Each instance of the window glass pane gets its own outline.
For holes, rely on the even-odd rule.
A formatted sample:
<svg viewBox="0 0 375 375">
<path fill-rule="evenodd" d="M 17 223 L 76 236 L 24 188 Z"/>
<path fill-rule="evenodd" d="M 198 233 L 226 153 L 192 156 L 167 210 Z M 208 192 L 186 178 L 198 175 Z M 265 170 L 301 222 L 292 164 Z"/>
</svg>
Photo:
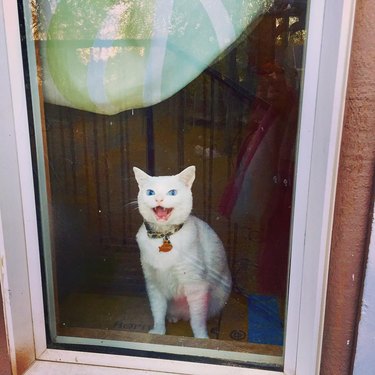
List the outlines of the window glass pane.
<svg viewBox="0 0 375 375">
<path fill-rule="evenodd" d="M 73 344 L 134 350 L 134 356 L 152 352 L 213 358 L 229 361 L 268 366 L 282 366 L 288 275 L 289 246 L 300 95 L 303 73 L 303 53 L 306 40 L 306 0 L 138 1 L 116 1 L 34 0 L 23 5 L 27 28 L 34 43 L 29 47 L 27 69 L 30 73 L 31 95 L 34 105 L 34 123 L 32 143 L 39 191 L 38 196 L 48 326 L 51 346 Z"/>
</svg>

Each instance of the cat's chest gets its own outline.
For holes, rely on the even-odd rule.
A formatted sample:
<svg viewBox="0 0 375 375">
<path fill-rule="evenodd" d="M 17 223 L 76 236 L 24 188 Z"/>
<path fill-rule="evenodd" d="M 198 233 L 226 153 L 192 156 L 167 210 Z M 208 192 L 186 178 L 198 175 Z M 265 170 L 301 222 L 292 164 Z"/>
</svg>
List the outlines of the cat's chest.
<svg viewBox="0 0 375 375">
<path fill-rule="evenodd" d="M 170 240 L 169 238 L 171 248 L 165 250 L 163 247 L 163 239 L 159 238 L 157 239 L 143 238 L 138 240 L 140 250 L 141 254 L 142 263 L 146 263 L 157 269 L 165 269 L 180 265 L 183 262 L 184 256 L 188 249 L 192 247 L 192 241 L 188 241 L 186 240 L 182 241 L 181 236 L 171 236 Z"/>
</svg>

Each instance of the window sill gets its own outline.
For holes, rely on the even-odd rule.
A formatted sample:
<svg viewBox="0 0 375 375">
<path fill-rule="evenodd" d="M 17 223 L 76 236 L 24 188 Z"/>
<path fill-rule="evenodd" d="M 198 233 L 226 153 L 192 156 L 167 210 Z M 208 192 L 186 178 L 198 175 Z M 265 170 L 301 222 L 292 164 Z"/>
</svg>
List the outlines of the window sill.
<svg viewBox="0 0 375 375">
<path fill-rule="evenodd" d="M 237 367 L 235 368 L 223 365 L 216 365 L 193 362 L 188 362 L 150 358 L 120 356 L 108 354 L 89 353 L 51 349 L 47 349 L 40 357 L 41 359 L 35 361 L 25 373 L 25 375 L 67 375 L 81 375 L 85 374 L 96 375 L 102 374 L 109 375 L 144 374 L 183 374 L 198 375 L 205 374 L 226 375 L 235 371 L 236 375 L 269 375 L 282 374 L 282 372 L 277 371 Z"/>
</svg>

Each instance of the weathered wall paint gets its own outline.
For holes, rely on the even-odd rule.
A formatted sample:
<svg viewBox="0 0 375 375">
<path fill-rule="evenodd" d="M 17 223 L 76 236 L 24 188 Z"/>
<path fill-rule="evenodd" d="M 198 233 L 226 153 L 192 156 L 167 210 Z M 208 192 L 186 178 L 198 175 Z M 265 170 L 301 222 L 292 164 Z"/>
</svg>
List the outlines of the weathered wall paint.
<svg viewBox="0 0 375 375">
<path fill-rule="evenodd" d="M 357 4 L 346 106 L 339 170 L 329 274 L 324 337 L 322 355 L 321 375 L 348 375 L 352 373 L 352 365 L 356 335 L 358 309 L 360 305 L 364 266 L 368 248 L 367 238 L 369 227 L 369 218 L 372 211 L 371 201 L 375 162 L 375 46 L 373 35 L 373 25 L 375 21 L 375 2 L 371 0 L 357 0 Z"/>
</svg>

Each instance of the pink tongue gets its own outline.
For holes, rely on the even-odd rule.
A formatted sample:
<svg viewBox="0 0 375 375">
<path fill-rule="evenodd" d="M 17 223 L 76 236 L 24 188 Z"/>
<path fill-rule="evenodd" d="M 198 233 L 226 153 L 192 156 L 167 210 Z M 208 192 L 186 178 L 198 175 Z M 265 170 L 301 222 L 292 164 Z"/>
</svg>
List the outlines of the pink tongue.
<svg viewBox="0 0 375 375">
<path fill-rule="evenodd" d="M 154 209 L 156 216 L 160 219 L 166 219 L 170 211 L 170 209 L 167 209 L 159 206 Z"/>
</svg>

